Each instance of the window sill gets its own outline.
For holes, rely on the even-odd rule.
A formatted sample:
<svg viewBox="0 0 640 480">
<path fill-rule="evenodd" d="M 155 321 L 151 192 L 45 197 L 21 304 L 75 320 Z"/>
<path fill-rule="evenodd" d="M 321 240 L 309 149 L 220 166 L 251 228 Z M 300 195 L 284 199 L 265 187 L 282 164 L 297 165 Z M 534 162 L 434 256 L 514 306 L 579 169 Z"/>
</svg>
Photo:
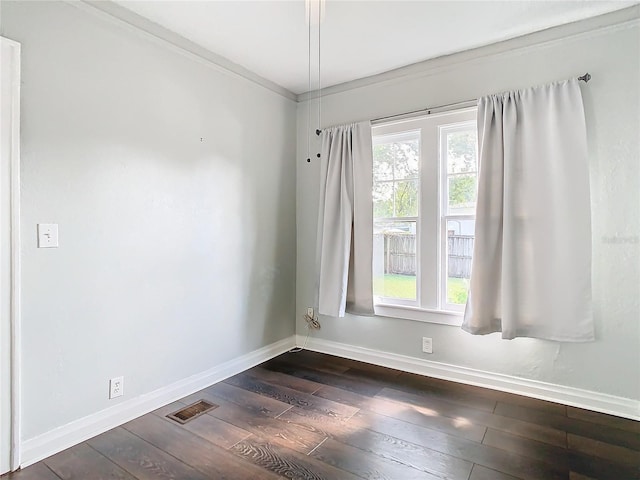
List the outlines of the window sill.
<svg viewBox="0 0 640 480">
<path fill-rule="evenodd" d="M 459 311 L 432 310 L 409 306 L 382 304 L 375 304 L 374 311 L 377 316 L 381 316 L 428 323 L 432 323 L 456 326 L 462 326 L 463 312 Z"/>
</svg>

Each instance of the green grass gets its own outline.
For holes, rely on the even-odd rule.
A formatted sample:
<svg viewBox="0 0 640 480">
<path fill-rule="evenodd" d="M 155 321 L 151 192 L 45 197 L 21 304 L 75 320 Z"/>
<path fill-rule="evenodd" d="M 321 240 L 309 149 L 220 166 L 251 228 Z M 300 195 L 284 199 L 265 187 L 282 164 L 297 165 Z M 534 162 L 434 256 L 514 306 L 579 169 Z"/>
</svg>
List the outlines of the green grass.
<svg viewBox="0 0 640 480">
<path fill-rule="evenodd" d="M 407 275 L 389 274 L 374 278 L 374 294 L 386 297 L 405 299 L 416 299 L 416 277 Z M 447 287 L 447 302 L 455 304 L 465 304 L 467 299 L 468 280 L 466 279 L 449 277 Z"/>
</svg>

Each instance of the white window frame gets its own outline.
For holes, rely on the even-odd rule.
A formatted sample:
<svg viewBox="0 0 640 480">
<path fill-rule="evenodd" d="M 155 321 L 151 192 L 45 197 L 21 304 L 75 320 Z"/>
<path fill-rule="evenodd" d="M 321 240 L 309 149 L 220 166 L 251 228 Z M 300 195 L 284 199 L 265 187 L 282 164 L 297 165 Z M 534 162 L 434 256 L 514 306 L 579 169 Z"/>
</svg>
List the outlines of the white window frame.
<svg viewBox="0 0 640 480">
<path fill-rule="evenodd" d="M 393 217 L 394 221 L 416 221 L 416 285 L 417 290 L 416 301 L 411 301 L 374 297 L 375 314 L 381 316 L 457 326 L 461 325 L 464 306 L 449 304 L 446 297 L 447 261 L 446 255 L 447 241 L 446 220 L 453 218 L 475 218 L 475 215 L 451 215 L 446 211 L 448 190 L 446 165 L 444 165 L 443 146 L 441 140 L 441 133 L 454 126 L 476 122 L 477 109 L 473 107 L 382 123 L 372 126 L 372 133 L 374 145 L 378 136 L 399 135 L 405 132 L 420 130 L 419 200 L 418 209 L 418 217 Z"/>
<path fill-rule="evenodd" d="M 441 193 L 440 198 L 440 249 L 438 255 L 440 259 L 440 303 L 442 310 L 454 312 L 464 312 L 465 306 L 463 305 L 449 303 L 447 298 L 448 262 L 449 256 L 445 254 L 448 244 L 448 232 L 447 223 L 451 220 L 475 220 L 475 213 L 466 212 L 464 213 L 449 213 L 448 208 L 449 180 L 449 175 L 445 164 L 445 160 L 447 156 L 447 146 L 443 140 L 447 133 L 466 131 L 471 127 L 476 127 L 476 119 L 474 115 L 473 120 L 466 120 L 449 124 L 442 124 L 438 126 L 439 148 L 439 155 L 438 160 L 440 168 L 440 189 Z M 477 177 L 477 165 L 475 173 Z"/>
</svg>

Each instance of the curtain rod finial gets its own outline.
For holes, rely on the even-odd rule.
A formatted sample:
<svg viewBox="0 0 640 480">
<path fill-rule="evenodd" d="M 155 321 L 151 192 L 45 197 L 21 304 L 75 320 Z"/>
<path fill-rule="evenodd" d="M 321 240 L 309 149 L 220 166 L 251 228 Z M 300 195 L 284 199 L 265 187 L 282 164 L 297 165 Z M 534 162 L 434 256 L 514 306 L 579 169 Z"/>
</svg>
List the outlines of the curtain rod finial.
<svg viewBox="0 0 640 480">
<path fill-rule="evenodd" d="M 316 129 L 315 133 L 319 136 L 320 135 L 322 131 L 320 129 Z"/>
<path fill-rule="evenodd" d="M 584 81 L 586 83 L 588 83 L 592 77 L 588 72 L 582 76 L 578 77 L 579 82 L 580 81 Z"/>
</svg>

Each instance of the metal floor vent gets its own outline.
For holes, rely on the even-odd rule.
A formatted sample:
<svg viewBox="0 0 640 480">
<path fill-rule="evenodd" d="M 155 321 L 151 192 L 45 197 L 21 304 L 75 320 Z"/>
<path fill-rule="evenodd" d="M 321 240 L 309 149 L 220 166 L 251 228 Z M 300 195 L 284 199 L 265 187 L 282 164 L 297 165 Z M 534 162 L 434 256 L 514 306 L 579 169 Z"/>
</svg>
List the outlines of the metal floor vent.
<svg viewBox="0 0 640 480">
<path fill-rule="evenodd" d="M 213 409 L 217 408 L 219 406 L 203 400 L 200 400 L 177 411 L 167 415 L 167 417 L 181 424 L 184 424 Z"/>
</svg>

